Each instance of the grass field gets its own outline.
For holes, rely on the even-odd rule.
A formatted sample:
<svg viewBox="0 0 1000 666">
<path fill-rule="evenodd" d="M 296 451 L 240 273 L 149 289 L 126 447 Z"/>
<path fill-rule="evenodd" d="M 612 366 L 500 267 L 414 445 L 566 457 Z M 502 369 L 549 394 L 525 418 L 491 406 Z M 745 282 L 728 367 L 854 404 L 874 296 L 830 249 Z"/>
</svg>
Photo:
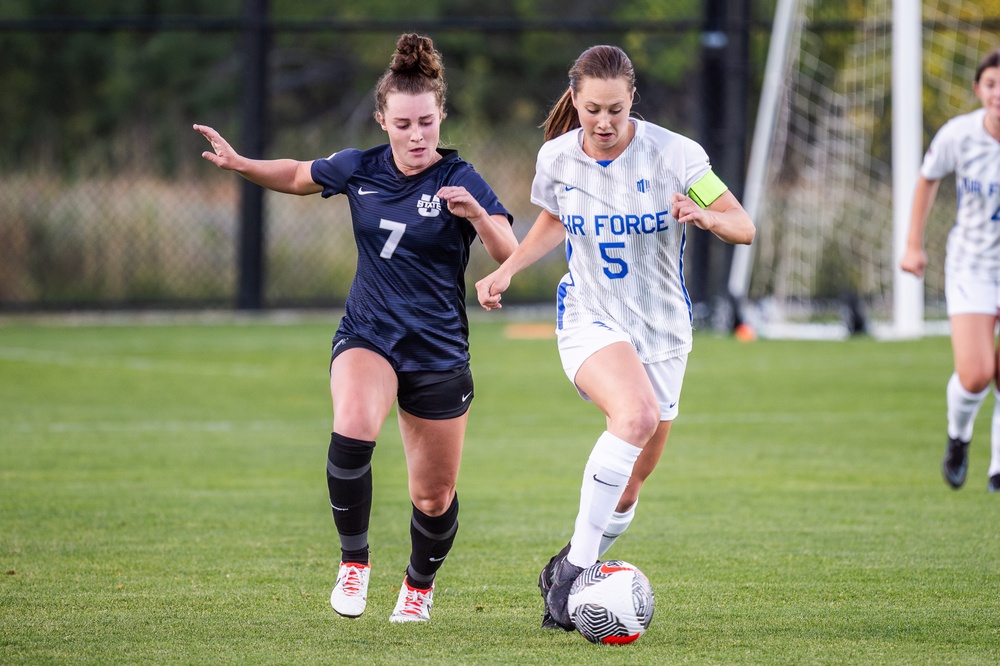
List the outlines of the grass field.
<svg viewBox="0 0 1000 666">
<path fill-rule="evenodd" d="M 944 444 L 944 386 L 952 364 L 947 338 L 902 342 L 739 342 L 699 333 L 689 364 L 681 410 L 661 465 L 646 487 L 632 528 L 609 554 L 642 567 L 654 586 L 657 604 L 652 627 L 635 645 L 594 647 L 575 634 L 539 630 L 541 604 L 535 584 L 538 569 L 569 537 L 584 460 L 603 425 L 598 410 L 580 400 L 562 374 L 552 339 L 512 339 L 500 317 L 473 324 L 473 366 L 477 387 L 460 481 L 461 527 L 454 551 L 439 575 L 432 622 L 422 626 L 388 624 L 408 552 L 409 505 L 398 428 L 390 418 L 376 447 L 372 545 L 374 566 L 367 614 L 353 621 L 337 617 L 327 603 L 339 554 L 323 479 L 330 426 L 326 362 L 335 319 L 57 323 L 7 318 L 0 329 L 0 663 L 316 664 L 998 664 L 1000 655 L 1000 499 L 985 492 L 991 398 L 977 421 L 968 484 L 958 493 L 945 486 L 938 469 Z"/>
</svg>

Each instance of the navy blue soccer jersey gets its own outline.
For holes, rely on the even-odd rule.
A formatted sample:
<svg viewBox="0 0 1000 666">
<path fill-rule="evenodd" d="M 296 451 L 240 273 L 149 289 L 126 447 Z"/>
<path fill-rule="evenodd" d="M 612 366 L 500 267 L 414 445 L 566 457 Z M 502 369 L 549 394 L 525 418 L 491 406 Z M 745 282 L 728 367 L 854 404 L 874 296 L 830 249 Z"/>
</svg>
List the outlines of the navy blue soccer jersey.
<svg viewBox="0 0 1000 666">
<path fill-rule="evenodd" d="M 358 264 L 337 334 L 358 337 L 377 347 L 389 358 L 397 372 L 451 370 L 469 363 L 468 322 L 465 304 L 465 272 L 476 231 L 468 220 L 450 214 L 445 203 L 435 196 L 442 186 L 464 186 L 490 215 L 501 214 L 512 219 L 484 179 L 453 150 L 439 150 L 443 158 L 417 175 L 404 176 L 395 165 L 390 146 L 384 145 L 367 150 L 347 149 L 313 162 L 311 172 L 314 182 L 323 186 L 322 197 L 346 193 L 350 204 Z"/>
</svg>

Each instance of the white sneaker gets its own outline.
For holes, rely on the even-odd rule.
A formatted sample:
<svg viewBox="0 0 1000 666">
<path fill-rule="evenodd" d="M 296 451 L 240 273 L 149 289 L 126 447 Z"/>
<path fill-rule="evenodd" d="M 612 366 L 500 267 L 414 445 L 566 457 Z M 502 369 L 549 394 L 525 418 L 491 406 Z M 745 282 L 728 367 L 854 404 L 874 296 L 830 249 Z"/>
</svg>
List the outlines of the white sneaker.
<svg viewBox="0 0 1000 666">
<path fill-rule="evenodd" d="M 341 562 L 336 583 L 331 593 L 330 602 L 334 610 L 342 616 L 352 618 L 361 616 L 366 608 L 367 594 L 370 572 L 370 564 L 352 563 Z"/>
<path fill-rule="evenodd" d="M 433 590 L 433 582 L 430 589 L 423 590 L 411 587 L 406 576 L 403 581 L 395 608 L 390 617 L 390 622 L 424 622 L 430 619 L 429 610 L 432 604 Z"/>
</svg>

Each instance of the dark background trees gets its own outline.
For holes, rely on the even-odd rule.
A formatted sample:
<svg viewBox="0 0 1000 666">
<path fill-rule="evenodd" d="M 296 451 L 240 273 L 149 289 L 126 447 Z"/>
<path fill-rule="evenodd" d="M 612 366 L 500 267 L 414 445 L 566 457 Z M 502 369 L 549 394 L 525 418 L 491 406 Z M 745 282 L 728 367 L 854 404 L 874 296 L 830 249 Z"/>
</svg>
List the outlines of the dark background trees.
<svg viewBox="0 0 1000 666">
<path fill-rule="evenodd" d="M 242 151 L 259 142 L 266 157 L 315 158 L 347 146 L 367 146 L 384 140 L 372 118 L 372 87 L 387 65 L 399 33 L 413 30 L 431 36 L 444 55 L 450 89 L 443 139 L 485 174 L 517 217 L 516 230 L 523 235 L 537 212 L 527 199 L 534 157 L 542 138 L 538 126 L 566 85 L 566 70 L 583 49 L 597 43 L 618 43 L 630 53 L 638 71 L 639 115 L 703 141 L 718 169 L 738 191 L 744 158 L 714 152 L 705 104 L 724 107 L 724 81 L 705 79 L 703 32 L 712 27 L 705 11 L 737 0 L 554 0 L 442 0 L 400 1 L 271 0 L 263 29 L 267 42 L 262 119 L 258 128 L 246 124 L 245 0 L 8 0 L 0 5 L 0 168 L 5 175 L 0 192 L 0 308 L 225 305 L 243 301 L 234 294 L 246 263 L 237 250 L 246 236 L 246 200 L 236 190 L 238 178 L 208 169 L 199 157 L 205 142 L 190 129 L 193 121 L 214 125 Z M 352 244 L 338 203 L 301 201 L 264 194 L 260 214 L 259 304 L 266 306 L 342 303 L 352 270 Z M 766 49 L 772 2 L 758 2 L 744 28 L 751 40 L 741 75 L 749 97 L 728 103 L 751 115 Z M 562 261 L 558 258 L 521 282 L 517 296 L 526 300 L 548 300 Z M 744 131 L 719 149 L 745 148 L 750 139 Z M 705 264 L 702 241 L 692 237 L 691 250 Z M 484 268 L 473 264 L 470 277 Z"/>
</svg>

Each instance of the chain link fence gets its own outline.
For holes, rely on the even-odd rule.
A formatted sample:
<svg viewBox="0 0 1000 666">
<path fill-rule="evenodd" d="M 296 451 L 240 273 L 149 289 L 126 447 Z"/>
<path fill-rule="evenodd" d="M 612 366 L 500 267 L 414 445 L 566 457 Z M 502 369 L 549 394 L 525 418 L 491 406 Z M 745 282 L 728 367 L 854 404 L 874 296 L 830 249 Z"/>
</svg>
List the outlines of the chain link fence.
<svg viewBox="0 0 1000 666">
<path fill-rule="evenodd" d="M 0 39 L 8 48 L 45 39 L 70 50 L 85 37 L 135 42 L 148 88 L 141 101 L 115 98 L 115 76 L 128 77 L 133 64 L 113 60 L 99 65 L 81 56 L 61 62 L 60 68 L 104 67 L 111 73 L 94 89 L 55 91 L 50 100 L 23 100 L 23 113 L 51 118 L 48 138 L 26 140 L 4 160 L 0 182 L 0 311 L 82 308 L 134 308 L 231 307 L 237 298 L 241 178 L 219 170 L 199 156 L 209 145 L 190 127 L 194 123 L 212 124 L 240 151 L 240 33 L 231 26 L 119 25 L 65 22 L 55 28 L 7 21 L 0 24 Z M 686 3 L 689 12 L 665 23 L 634 21 L 621 28 L 594 21 L 544 29 L 495 23 L 478 26 L 424 25 L 444 55 L 450 91 L 441 139 L 480 171 L 515 217 L 515 233 L 523 238 L 539 210 L 528 201 L 535 157 L 543 138 L 538 126 L 566 84 L 566 70 L 583 49 L 595 43 L 618 43 L 631 53 L 638 70 L 639 102 L 635 109 L 643 117 L 698 139 L 702 89 L 700 85 L 701 3 Z M 268 78 L 268 157 L 318 158 L 347 147 L 366 148 L 386 141 L 372 118 L 372 88 L 387 64 L 400 31 L 398 25 L 364 25 L 349 34 L 278 23 L 271 26 Z M 264 307 L 340 306 L 345 300 L 354 271 L 356 254 L 347 205 L 344 198 L 298 197 L 267 192 L 264 199 Z M 558 250 L 518 279 L 509 295 L 512 300 L 549 302 L 566 263 Z M 62 100 L 90 107 L 98 116 L 88 127 L 74 127 L 74 115 L 57 113 Z M 469 286 L 493 268 L 482 247 L 475 249 L 468 273 Z M 52 62 L 8 62 L 26 77 L 51 77 Z M 757 23 L 752 32 L 752 60 L 763 63 L 767 40 L 767 23 Z M 100 125 L 100 110 L 130 105 L 129 123 Z M 540 70 L 516 74 L 511 53 L 539 54 L 525 66 Z"/>
</svg>

